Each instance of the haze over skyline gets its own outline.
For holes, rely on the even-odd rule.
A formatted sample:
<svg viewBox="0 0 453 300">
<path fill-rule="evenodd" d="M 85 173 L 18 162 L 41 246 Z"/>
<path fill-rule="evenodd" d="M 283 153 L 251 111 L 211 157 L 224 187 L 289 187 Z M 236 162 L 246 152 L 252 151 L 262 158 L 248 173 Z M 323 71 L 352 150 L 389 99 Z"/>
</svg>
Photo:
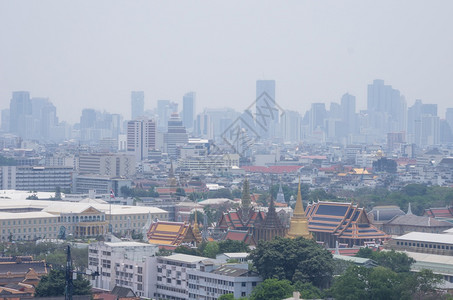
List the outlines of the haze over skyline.
<svg viewBox="0 0 453 300">
<path fill-rule="evenodd" d="M 145 109 L 155 108 L 158 99 L 170 99 L 181 104 L 183 95 L 190 91 L 196 91 L 198 113 L 205 107 L 231 107 L 241 111 L 254 101 L 256 79 L 276 79 L 276 100 L 282 108 L 306 112 L 312 102 L 339 102 L 342 95 L 347 92 L 357 97 L 357 109 L 366 109 L 366 86 L 378 77 L 404 94 L 409 107 L 417 99 L 422 99 L 424 103 L 438 103 L 440 117 L 444 117 L 445 107 L 453 107 L 453 85 L 449 82 L 453 76 L 453 20 L 450 15 L 453 8 L 453 3 L 449 1 L 428 2 L 424 1 L 360 1 L 287 2 L 253 1 L 242 3 L 196 1 L 192 2 L 102 1 L 0 1 L 0 8 L 0 97 L 0 109 L 8 108 L 12 91 L 23 90 L 29 91 L 32 97 L 47 97 L 55 104 L 60 119 L 73 123 L 78 122 L 82 108 L 92 108 L 130 116 L 130 92 L 142 89 L 145 93 Z"/>
</svg>

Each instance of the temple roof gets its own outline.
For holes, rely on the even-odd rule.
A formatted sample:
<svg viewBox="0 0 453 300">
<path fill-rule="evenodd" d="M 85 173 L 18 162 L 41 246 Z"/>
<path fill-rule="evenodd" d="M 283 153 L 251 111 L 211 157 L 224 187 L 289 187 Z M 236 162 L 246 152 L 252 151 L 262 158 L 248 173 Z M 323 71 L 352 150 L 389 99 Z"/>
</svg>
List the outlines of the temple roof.
<svg viewBox="0 0 453 300">
<path fill-rule="evenodd" d="M 339 238 L 352 239 L 379 239 L 390 238 L 387 234 L 379 230 L 369 223 L 365 210 L 351 203 L 331 202 L 324 202 L 322 201 L 308 205 L 306 213 L 309 221 L 309 228 L 310 232 L 325 232 L 333 234 Z"/>
<path fill-rule="evenodd" d="M 149 243 L 153 244 L 164 245 L 173 245 L 177 246 L 188 239 L 193 240 L 195 239 L 192 229 L 190 225 L 183 222 L 175 222 L 160 221 L 152 223 L 152 224 L 148 232 L 148 239 Z"/>
<path fill-rule="evenodd" d="M 424 215 L 429 216 L 435 218 L 453 218 L 453 212 L 451 207 L 442 207 L 440 208 L 432 208 L 426 209 Z"/>
</svg>

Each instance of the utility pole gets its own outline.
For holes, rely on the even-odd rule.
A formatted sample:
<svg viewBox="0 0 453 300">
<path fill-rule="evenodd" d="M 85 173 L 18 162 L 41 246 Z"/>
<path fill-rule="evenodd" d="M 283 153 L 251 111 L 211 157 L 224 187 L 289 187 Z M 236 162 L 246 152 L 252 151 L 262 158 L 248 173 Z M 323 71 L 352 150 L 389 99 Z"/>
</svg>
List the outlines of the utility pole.
<svg viewBox="0 0 453 300">
<path fill-rule="evenodd" d="M 72 300 L 73 286 L 73 277 L 72 262 L 70 246 L 68 244 L 67 247 L 67 255 L 66 268 L 65 277 L 66 281 L 65 294 L 65 300 Z"/>
<path fill-rule="evenodd" d="M 65 273 L 65 280 L 66 284 L 65 289 L 65 300 L 72 300 L 73 292 L 73 276 L 76 276 L 76 274 L 91 275 L 93 279 L 100 274 L 96 271 L 89 274 L 81 272 L 75 271 L 73 269 L 71 253 L 70 245 L 67 245 L 67 257 Z"/>
</svg>

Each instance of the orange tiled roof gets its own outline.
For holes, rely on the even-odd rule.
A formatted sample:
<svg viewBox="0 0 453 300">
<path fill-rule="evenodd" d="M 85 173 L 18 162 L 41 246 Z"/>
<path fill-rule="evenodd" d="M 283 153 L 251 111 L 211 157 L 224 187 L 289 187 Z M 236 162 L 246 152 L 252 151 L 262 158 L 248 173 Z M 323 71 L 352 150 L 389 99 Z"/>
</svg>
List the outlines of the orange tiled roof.
<svg viewBox="0 0 453 300">
<path fill-rule="evenodd" d="M 159 221 L 153 223 L 150 228 L 148 232 L 148 237 L 149 243 L 153 244 L 166 245 L 180 245 L 185 238 L 190 229 L 190 225 L 183 222 L 173 222 Z"/>
</svg>

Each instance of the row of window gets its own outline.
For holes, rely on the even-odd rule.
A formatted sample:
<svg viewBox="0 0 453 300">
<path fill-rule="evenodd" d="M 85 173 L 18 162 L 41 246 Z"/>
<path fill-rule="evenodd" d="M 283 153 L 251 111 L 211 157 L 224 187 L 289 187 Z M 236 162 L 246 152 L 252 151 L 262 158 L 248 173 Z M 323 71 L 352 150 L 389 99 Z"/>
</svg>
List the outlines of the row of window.
<svg viewBox="0 0 453 300">
<path fill-rule="evenodd" d="M 47 219 L 37 219 L 39 220 L 33 219 L 34 220 L 29 219 L 27 220 L 22 220 L 22 223 L 21 220 L 17 220 L 17 225 L 35 224 L 47 224 Z M 2 221 L 2 225 L 4 226 L 9 225 L 16 225 L 16 220 L 9 220 L 7 221 Z M 53 218 L 53 223 L 57 223 L 57 218 Z M 52 219 L 50 219 L 48 224 L 52 223 Z"/>
<path fill-rule="evenodd" d="M 402 246 L 421 247 L 425 248 L 438 249 L 449 250 L 453 250 L 453 246 L 443 245 L 427 243 L 406 242 L 401 242 L 397 241 L 396 244 Z"/>
<path fill-rule="evenodd" d="M 34 227 L 33 230 L 33 232 L 41 232 L 41 231 L 45 232 L 50 231 L 56 231 L 57 229 L 57 227 L 53 227 L 53 230 L 52 229 L 52 227 L 48 227 L 48 229 L 47 231 L 47 227 L 37 227 L 39 228 Z M 2 233 L 3 235 L 7 233 L 16 233 L 16 229 L 15 228 L 13 229 L 2 229 Z M 17 228 L 17 233 L 21 233 L 21 228 Z M 22 232 L 25 233 L 27 232 L 26 228 L 24 228 Z M 32 232 L 32 228 L 28 228 L 28 232 Z"/>
</svg>

